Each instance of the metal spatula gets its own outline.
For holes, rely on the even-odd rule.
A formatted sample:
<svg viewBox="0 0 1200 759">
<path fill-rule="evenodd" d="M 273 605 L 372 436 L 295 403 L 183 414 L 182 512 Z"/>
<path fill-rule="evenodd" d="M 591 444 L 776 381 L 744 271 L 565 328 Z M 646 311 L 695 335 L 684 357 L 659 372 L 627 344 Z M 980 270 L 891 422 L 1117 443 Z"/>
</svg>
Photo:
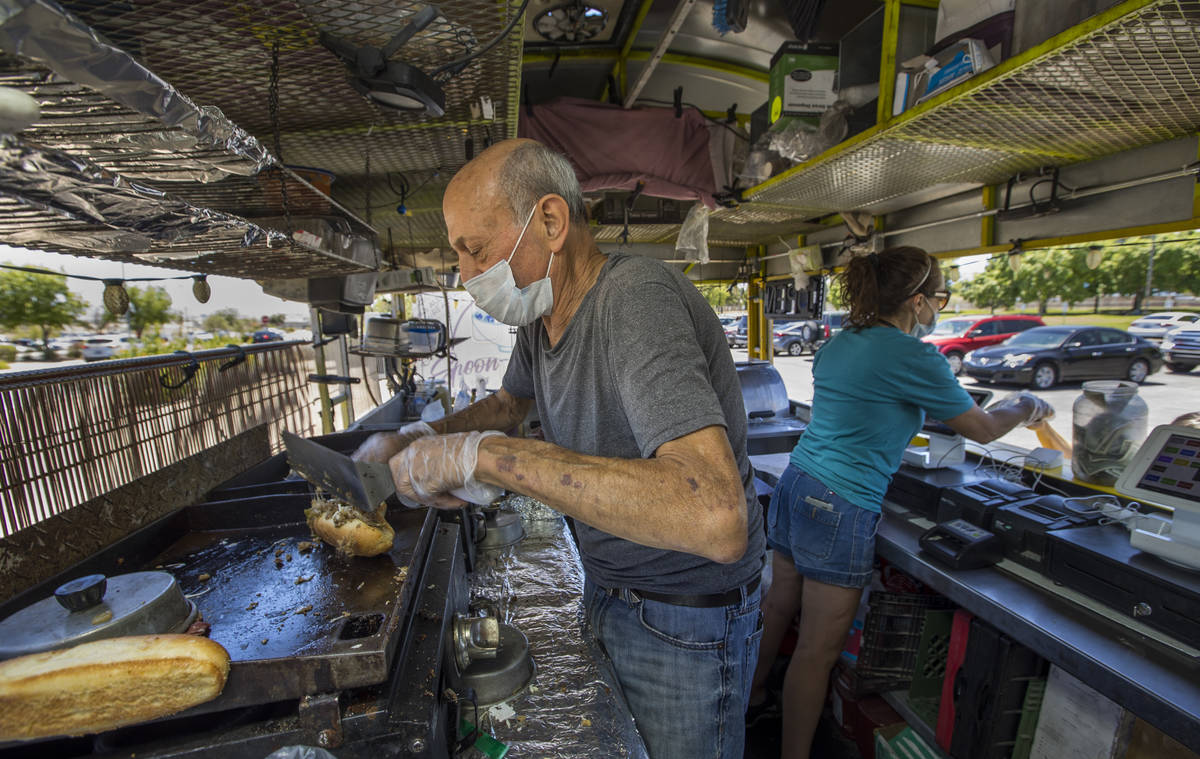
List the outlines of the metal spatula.
<svg viewBox="0 0 1200 759">
<path fill-rule="evenodd" d="M 297 473 L 321 490 L 328 492 L 365 512 L 372 512 L 395 491 L 395 485 L 389 467 L 384 463 L 356 461 L 347 456 L 315 442 L 285 431 L 282 434 L 290 464 Z"/>
</svg>

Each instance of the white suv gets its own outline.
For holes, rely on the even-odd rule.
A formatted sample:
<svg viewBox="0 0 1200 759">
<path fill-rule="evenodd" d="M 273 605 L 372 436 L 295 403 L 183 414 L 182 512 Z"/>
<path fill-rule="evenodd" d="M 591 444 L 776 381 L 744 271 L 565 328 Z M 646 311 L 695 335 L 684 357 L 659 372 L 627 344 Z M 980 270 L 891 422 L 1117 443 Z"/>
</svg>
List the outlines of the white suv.
<svg viewBox="0 0 1200 759">
<path fill-rule="evenodd" d="M 81 351 L 81 357 L 87 362 L 111 359 L 122 346 L 122 341 L 120 337 L 102 336 L 102 337 L 87 338 Z"/>
<path fill-rule="evenodd" d="M 1130 324 L 1127 331 L 1131 334 L 1156 343 L 1162 340 L 1170 331 L 1183 327 L 1195 327 L 1200 326 L 1200 314 L 1184 312 L 1159 312 L 1140 317 Z"/>
</svg>

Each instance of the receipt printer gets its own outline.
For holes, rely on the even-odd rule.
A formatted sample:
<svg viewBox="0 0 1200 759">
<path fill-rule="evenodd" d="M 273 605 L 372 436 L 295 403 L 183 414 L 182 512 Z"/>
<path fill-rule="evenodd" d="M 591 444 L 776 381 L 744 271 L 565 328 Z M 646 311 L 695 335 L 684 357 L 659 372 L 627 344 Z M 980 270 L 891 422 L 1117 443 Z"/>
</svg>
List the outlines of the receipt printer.
<svg viewBox="0 0 1200 759">
<path fill-rule="evenodd" d="M 980 482 L 944 488 L 941 493 L 936 518 L 936 522 L 946 522 L 957 519 L 962 519 L 978 527 L 988 530 L 992 528 L 992 521 L 997 510 L 1002 507 L 1035 500 L 1040 496 L 1023 484 L 1001 479 L 988 479 Z"/>
<path fill-rule="evenodd" d="M 935 525 L 923 534 L 919 541 L 922 550 L 939 562 L 953 569 L 968 570 L 981 568 L 993 565 L 1000 561 L 1003 556 L 1003 545 L 997 536 L 962 519 L 955 519 Z"/>
</svg>

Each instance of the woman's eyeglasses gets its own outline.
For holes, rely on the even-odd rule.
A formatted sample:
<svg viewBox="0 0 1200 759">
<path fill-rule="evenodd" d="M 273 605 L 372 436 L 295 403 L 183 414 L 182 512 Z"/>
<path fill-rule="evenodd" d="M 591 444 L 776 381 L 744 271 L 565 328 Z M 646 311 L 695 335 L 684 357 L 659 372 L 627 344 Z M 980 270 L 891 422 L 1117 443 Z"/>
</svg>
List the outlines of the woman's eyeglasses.
<svg viewBox="0 0 1200 759">
<path fill-rule="evenodd" d="M 951 294 L 949 290 L 938 290 L 933 293 L 933 298 L 937 305 L 937 309 L 939 312 L 945 310 L 949 303 Z"/>
</svg>

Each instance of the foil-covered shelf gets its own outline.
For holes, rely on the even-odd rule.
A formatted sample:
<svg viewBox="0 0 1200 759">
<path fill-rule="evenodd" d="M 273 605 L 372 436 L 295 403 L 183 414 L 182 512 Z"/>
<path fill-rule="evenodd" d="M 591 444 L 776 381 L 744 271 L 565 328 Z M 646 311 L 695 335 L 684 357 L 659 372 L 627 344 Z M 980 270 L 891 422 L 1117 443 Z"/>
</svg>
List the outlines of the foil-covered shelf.
<svg viewBox="0 0 1200 759">
<path fill-rule="evenodd" d="M 41 107 L 36 123 L 2 145 L 4 176 L 0 184 L 1 205 L 8 212 L 0 223 L 0 243 L 52 251 L 241 277 L 336 275 L 379 268 L 372 228 L 275 158 L 255 137 L 232 122 L 216 106 L 201 106 L 57 4 L 46 0 L 0 0 L 0 85 L 27 92 Z M 339 240 L 290 222 L 291 217 L 322 218 L 339 229 Z M 253 220 L 264 217 L 283 221 L 270 225 Z"/>
<path fill-rule="evenodd" d="M 375 248 L 360 237 L 357 244 L 329 245 L 329 239 L 296 227 L 290 234 L 233 215 L 196 206 L 153 187 L 124 178 L 83 157 L 52 148 L 37 145 L 10 134 L 0 136 L 0 243 L 65 253 L 103 257 L 213 274 L 247 277 L 264 270 L 286 271 L 292 276 L 316 276 L 334 271 L 365 271 L 378 265 Z"/>
<path fill-rule="evenodd" d="M 1004 181 L 1014 174 L 1044 166 L 1062 166 L 1196 133 L 1200 126 L 1200 0 L 1128 0 L 1010 60 L 745 192 L 750 201 L 786 206 L 815 215 L 855 209 L 874 211 L 903 205 L 905 196 L 941 186 L 949 192 Z"/>
</svg>

